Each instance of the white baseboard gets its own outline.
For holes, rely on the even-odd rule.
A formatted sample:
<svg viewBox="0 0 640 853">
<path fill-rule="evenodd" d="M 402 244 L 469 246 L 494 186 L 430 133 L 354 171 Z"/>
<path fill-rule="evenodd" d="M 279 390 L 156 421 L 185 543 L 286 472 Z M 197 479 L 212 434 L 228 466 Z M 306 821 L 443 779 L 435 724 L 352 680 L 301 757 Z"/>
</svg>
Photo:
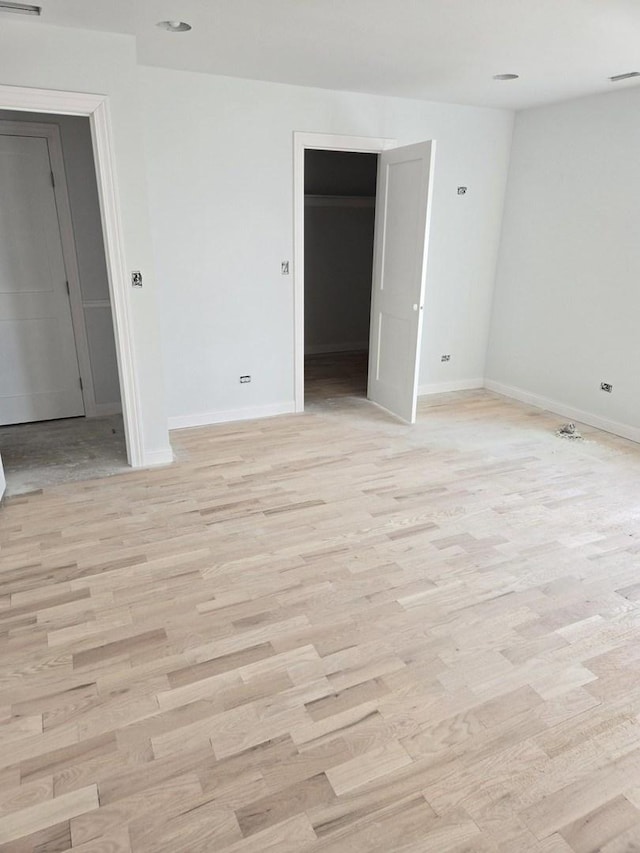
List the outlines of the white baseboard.
<svg viewBox="0 0 640 853">
<path fill-rule="evenodd" d="M 122 406 L 120 402 L 115 402 L 113 403 L 96 403 L 95 408 L 95 413 L 92 417 L 108 416 L 122 413 Z"/>
<path fill-rule="evenodd" d="M 488 379 L 484 383 L 485 388 L 496 393 L 509 397 L 524 403 L 559 415 L 565 418 L 585 424 L 636 442 L 640 442 L 640 428 L 610 420 L 583 410 L 578 409 L 560 402 L 521 389 Z"/>
<path fill-rule="evenodd" d="M 248 407 L 240 409 L 171 417 L 168 420 L 169 429 L 173 430 L 237 421 L 257 419 L 276 416 L 295 412 L 295 402 L 290 402 L 252 407 Z"/>
<path fill-rule="evenodd" d="M 312 344 L 305 347 L 305 355 L 313 355 L 348 352 L 361 351 L 367 351 L 369 347 L 368 341 L 356 342 L 325 344 Z"/>
<path fill-rule="evenodd" d="M 456 380 L 445 382 L 427 384 L 418 388 L 418 396 L 424 396 L 433 394 L 448 393 L 456 391 L 471 390 L 480 389 L 484 387 L 484 380 L 481 378 L 473 378 L 475 379 Z"/>
<path fill-rule="evenodd" d="M 158 466 L 172 464 L 174 460 L 174 455 L 171 446 L 162 450 L 152 451 L 147 451 L 143 453 L 142 463 L 140 467 L 145 468 Z"/>
</svg>

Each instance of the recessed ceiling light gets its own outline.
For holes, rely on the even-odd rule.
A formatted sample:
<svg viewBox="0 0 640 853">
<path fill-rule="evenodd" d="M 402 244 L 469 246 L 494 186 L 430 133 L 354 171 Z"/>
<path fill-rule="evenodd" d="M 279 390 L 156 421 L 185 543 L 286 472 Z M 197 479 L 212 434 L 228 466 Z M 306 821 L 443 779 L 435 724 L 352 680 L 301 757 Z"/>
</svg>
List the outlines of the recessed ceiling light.
<svg viewBox="0 0 640 853">
<path fill-rule="evenodd" d="M 170 32 L 186 32 L 192 29 L 191 25 L 183 21 L 171 20 L 162 21 L 157 24 L 157 26 Z"/>
<path fill-rule="evenodd" d="M 0 12 L 9 12 L 19 14 L 40 16 L 42 11 L 40 6 L 15 2 L 10 2 L 0 2 Z"/>
<path fill-rule="evenodd" d="M 630 72 L 612 76 L 608 78 L 612 82 L 616 82 L 637 77 L 640 77 L 640 72 L 634 71 L 635 72 Z"/>
<path fill-rule="evenodd" d="M 519 78 L 519 74 L 509 73 L 503 73 L 501 74 L 497 74 L 493 76 L 493 79 L 503 81 L 514 80 Z"/>
</svg>

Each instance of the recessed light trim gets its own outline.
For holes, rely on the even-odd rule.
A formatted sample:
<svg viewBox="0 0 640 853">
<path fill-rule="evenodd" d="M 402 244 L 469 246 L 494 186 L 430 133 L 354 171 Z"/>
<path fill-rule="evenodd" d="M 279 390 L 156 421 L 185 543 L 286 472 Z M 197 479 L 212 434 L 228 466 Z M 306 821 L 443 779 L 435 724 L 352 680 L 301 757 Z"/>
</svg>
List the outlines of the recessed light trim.
<svg viewBox="0 0 640 853">
<path fill-rule="evenodd" d="M 25 15 L 37 16 L 41 16 L 42 9 L 40 6 L 16 2 L 9 2 L 6 0 L 4 2 L 0 2 L 0 12 L 6 12 Z"/>
<path fill-rule="evenodd" d="M 609 77 L 610 82 L 617 82 L 633 78 L 640 77 L 640 72 L 635 71 L 616 75 Z"/>
<path fill-rule="evenodd" d="M 512 80 L 519 79 L 519 75 L 514 73 L 500 73 L 502 74 L 497 74 L 493 76 L 493 80 L 504 81 L 508 81 Z"/>
<path fill-rule="evenodd" d="M 192 26 L 184 21 L 172 20 L 158 22 L 157 26 L 167 31 L 175 33 L 182 32 L 186 32 L 191 30 Z"/>
</svg>

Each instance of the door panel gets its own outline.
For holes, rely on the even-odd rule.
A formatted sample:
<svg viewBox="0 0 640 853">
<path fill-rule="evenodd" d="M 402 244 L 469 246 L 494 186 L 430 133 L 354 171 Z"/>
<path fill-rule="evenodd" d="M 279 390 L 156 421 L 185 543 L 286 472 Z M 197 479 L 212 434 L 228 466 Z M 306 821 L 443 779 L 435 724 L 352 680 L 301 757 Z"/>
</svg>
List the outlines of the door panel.
<svg viewBox="0 0 640 853">
<path fill-rule="evenodd" d="M 0 424 L 6 424 L 85 415 L 70 308 L 47 141 L 43 138 L 0 135 Z"/>
<path fill-rule="evenodd" d="M 432 141 L 385 151 L 380 155 L 376 212 L 368 397 L 405 421 L 414 423 L 416 415 L 418 376 L 432 187 L 432 174 L 436 143 Z"/>
</svg>

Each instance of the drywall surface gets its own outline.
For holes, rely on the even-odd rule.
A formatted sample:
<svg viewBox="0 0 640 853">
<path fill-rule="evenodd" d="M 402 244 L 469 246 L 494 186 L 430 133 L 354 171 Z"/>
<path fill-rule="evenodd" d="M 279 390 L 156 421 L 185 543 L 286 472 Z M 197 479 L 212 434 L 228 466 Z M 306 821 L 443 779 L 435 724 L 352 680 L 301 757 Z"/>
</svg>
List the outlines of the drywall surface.
<svg viewBox="0 0 640 853">
<path fill-rule="evenodd" d="M 428 385 L 475 380 L 483 375 L 513 116 L 510 112 L 321 90 L 144 67 L 140 71 L 149 186 L 151 224 L 157 262 L 163 347 L 169 413 L 176 425 L 224 418 L 228 414 L 270 412 L 292 408 L 294 396 L 293 277 L 280 275 L 280 261 L 293 258 L 293 132 L 298 131 L 395 138 L 401 145 L 432 138 L 437 140 L 431 245 L 426 290 L 425 319 L 420 382 Z M 252 375 L 251 384 L 239 384 L 242 373 Z M 453 356 L 447 365 L 440 362 L 442 352 Z M 456 194 L 460 185 L 469 187 L 466 195 Z"/>
<path fill-rule="evenodd" d="M 108 94 L 113 134 L 113 143 L 124 236 L 124 252 L 127 269 L 144 271 L 145 287 L 130 293 L 132 328 L 143 428 L 144 461 L 149 463 L 170 457 L 155 296 L 155 280 L 152 248 L 149 234 L 145 166 L 140 138 L 138 82 L 134 39 L 128 36 L 51 27 L 40 21 L 3 19 L 0 35 L 0 83 L 17 86 Z"/>
<path fill-rule="evenodd" d="M 368 351 L 372 280 L 375 207 L 307 204 L 305 208 L 305 337 L 305 352 L 309 354 L 355 350 Z"/>
<path fill-rule="evenodd" d="M 632 436 L 620 426 L 640 427 L 640 397 L 637 390 L 640 343 L 637 320 L 640 315 L 640 209 L 637 196 L 640 185 L 640 90 L 636 88 L 518 113 L 516 120 L 486 374 L 489 387 L 527 395 L 529 399 L 563 412 L 589 416 L 592 423 Z M 613 384 L 612 395 L 599 390 L 601 380 Z"/>
<path fill-rule="evenodd" d="M 0 110 L 0 120 L 43 123 L 59 125 L 74 233 L 75 243 L 96 402 L 98 406 L 112 406 L 120 402 L 120 394 L 110 302 L 110 298 L 90 129 L 88 118 L 71 116 L 52 116 L 47 114 Z"/>
</svg>

